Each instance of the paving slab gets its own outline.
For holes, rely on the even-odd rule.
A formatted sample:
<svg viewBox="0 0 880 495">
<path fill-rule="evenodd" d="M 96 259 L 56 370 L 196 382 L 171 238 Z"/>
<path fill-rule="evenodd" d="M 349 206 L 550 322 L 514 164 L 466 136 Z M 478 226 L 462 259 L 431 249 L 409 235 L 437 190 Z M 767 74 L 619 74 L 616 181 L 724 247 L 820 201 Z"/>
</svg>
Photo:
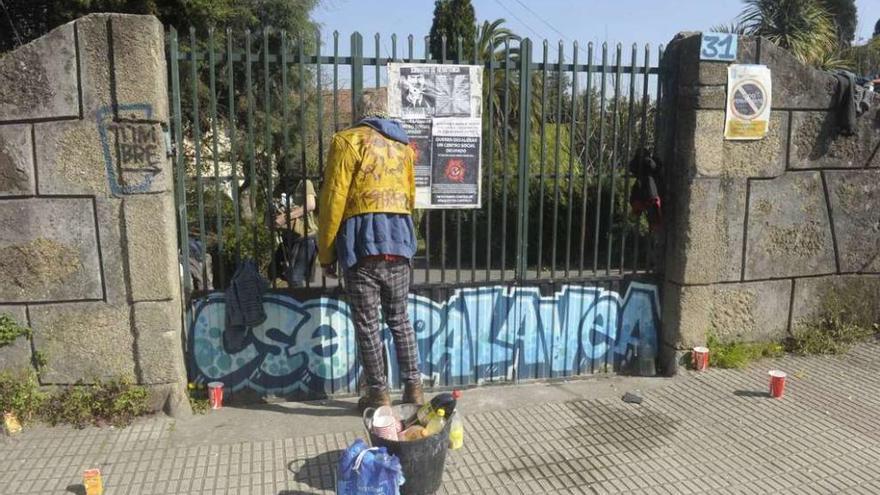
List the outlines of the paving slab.
<svg viewBox="0 0 880 495">
<path fill-rule="evenodd" d="M 631 493 L 878 493 L 880 477 L 880 341 L 858 346 L 845 356 L 788 357 L 754 363 L 744 370 L 687 371 L 674 378 L 599 377 L 567 382 L 484 387 L 465 391 L 461 406 L 466 418 L 465 447 L 449 454 L 440 494 Z M 14 438 L 0 437 L 0 485 L 14 494 L 76 493 L 83 469 L 100 467 L 108 493 L 169 494 L 281 494 L 334 493 L 335 464 L 341 451 L 363 433 L 352 398 L 304 403 L 283 403 L 228 408 L 180 421 L 163 416 L 144 418 L 124 429 L 33 426 Z M 783 399 L 769 399 L 767 370 L 773 368 L 785 369 L 791 376 Z M 626 404 L 620 397 L 634 390 L 645 398 L 641 404 Z"/>
</svg>

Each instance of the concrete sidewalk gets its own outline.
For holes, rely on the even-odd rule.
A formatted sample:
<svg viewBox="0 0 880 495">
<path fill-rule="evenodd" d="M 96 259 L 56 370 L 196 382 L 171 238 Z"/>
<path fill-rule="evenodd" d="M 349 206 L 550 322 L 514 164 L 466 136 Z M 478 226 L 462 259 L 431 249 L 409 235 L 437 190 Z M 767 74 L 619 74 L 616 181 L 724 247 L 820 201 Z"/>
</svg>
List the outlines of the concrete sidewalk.
<svg viewBox="0 0 880 495">
<path fill-rule="evenodd" d="M 745 370 L 713 370 L 703 373 L 686 372 L 673 379 L 606 377 L 562 383 L 478 388 L 466 391 L 462 403 L 466 421 L 465 448 L 449 453 L 442 493 L 866 493 L 880 493 L 880 368 L 880 344 L 872 342 L 839 357 L 786 358 L 757 363 Z M 179 422 L 166 417 L 146 418 L 123 430 L 33 427 L 17 437 L 0 440 L 0 493 L 79 493 L 83 469 L 101 467 L 107 494 L 266 494 L 333 493 L 335 463 L 340 450 L 363 433 L 351 399 L 308 404 L 284 403 L 244 409 L 230 408 Z M 767 369 L 785 369 L 791 377 L 783 400 L 767 398 Z M 622 393 L 639 389 L 645 400 L 640 406 L 621 402 Z"/>
</svg>

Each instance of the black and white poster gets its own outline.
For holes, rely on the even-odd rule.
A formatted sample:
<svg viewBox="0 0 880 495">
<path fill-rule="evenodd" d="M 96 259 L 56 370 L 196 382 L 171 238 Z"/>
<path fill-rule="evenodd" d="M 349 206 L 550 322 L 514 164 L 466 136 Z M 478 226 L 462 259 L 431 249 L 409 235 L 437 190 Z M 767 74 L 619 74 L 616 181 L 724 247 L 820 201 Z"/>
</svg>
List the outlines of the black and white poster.
<svg viewBox="0 0 880 495">
<path fill-rule="evenodd" d="M 388 106 L 390 114 L 401 121 L 411 140 L 410 146 L 415 150 L 416 208 L 480 208 L 480 194 L 481 161 L 480 157 L 482 102 L 482 67 L 470 65 L 388 63 Z"/>
</svg>

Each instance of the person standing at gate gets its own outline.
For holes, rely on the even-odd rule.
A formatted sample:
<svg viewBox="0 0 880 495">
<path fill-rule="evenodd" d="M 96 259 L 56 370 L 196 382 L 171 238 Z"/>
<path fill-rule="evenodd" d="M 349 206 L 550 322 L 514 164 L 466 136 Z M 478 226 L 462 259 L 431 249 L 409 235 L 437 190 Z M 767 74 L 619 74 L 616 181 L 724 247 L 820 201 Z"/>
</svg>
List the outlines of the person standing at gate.
<svg viewBox="0 0 880 495">
<path fill-rule="evenodd" d="M 415 198 L 414 151 L 408 146 L 409 138 L 399 123 L 388 117 L 382 97 L 375 94 L 364 96 L 361 105 L 363 117 L 351 127 L 333 135 L 319 201 L 318 257 L 326 276 L 337 277 L 337 266 L 341 269 L 354 322 L 357 343 L 364 372 L 366 389 L 358 403 L 360 410 L 390 404 L 379 323 L 379 306 L 392 335 L 404 390 L 402 400 L 407 403 L 423 404 L 423 395 L 417 345 L 413 328 L 409 320 L 407 308 L 412 258 L 416 250 L 415 229 L 412 218 Z"/>
<path fill-rule="evenodd" d="M 281 240 L 275 255 L 276 266 L 283 268 L 283 277 L 288 283 L 289 287 L 302 287 L 307 279 L 311 280 L 317 247 L 316 235 L 318 229 L 315 218 L 316 198 L 315 188 L 311 180 L 307 179 L 298 182 L 295 188 L 292 200 L 283 195 L 281 207 L 276 216 L 276 224 Z"/>
</svg>

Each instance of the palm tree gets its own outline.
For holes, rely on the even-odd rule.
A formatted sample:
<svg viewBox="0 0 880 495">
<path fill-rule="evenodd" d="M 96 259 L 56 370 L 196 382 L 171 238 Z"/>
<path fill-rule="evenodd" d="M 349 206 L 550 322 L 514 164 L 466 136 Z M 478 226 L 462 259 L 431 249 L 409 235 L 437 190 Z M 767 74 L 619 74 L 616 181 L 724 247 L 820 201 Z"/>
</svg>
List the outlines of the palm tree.
<svg viewBox="0 0 880 495">
<path fill-rule="evenodd" d="M 510 59 L 507 63 L 515 64 L 519 57 L 519 50 L 518 43 L 522 39 L 509 29 L 502 26 L 507 20 L 500 18 L 490 22 L 485 20 L 482 25 L 476 25 L 476 47 L 479 63 L 493 61 L 496 67 L 502 66 L 509 52 Z M 492 72 L 491 91 L 488 71 L 484 73 L 483 84 L 483 98 L 491 107 L 487 107 L 493 118 L 493 126 L 496 135 L 491 137 L 499 144 L 503 136 L 505 108 L 504 104 L 505 92 L 504 69 L 497 69 Z M 517 106 L 518 85 L 515 77 L 511 76 L 509 82 L 508 105 L 513 115 Z M 512 124 L 509 117 L 507 131 L 514 136 Z"/>
<path fill-rule="evenodd" d="M 741 31 L 746 34 L 765 37 L 779 46 L 788 50 L 803 63 L 827 68 L 839 65 L 841 58 L 836 56 L 839 47 L 834 19 L 818 0 L 745 0 L 745 7 L 739 16 L 737 22 L 741 27 Z"/>
</svg>

